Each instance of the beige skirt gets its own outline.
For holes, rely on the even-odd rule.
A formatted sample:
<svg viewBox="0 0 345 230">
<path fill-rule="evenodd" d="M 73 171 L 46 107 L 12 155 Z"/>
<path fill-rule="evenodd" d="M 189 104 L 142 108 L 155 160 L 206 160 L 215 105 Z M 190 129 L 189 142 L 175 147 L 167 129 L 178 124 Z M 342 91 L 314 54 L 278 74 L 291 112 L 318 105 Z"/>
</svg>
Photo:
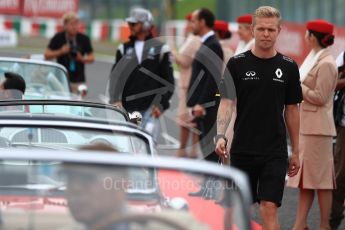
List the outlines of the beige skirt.
<svg viewBox="0 0 345 230">
<path fill-rule="evenodd" d="M 335 178 L 333 158 L 332 147 L 332 137 L 328 136 L 310 135 L 302 135 L 301 133 L 299 140 L 299 153 L 300 165 L 301 167 L 297 175 L 288 179 L 287 186 L 291 187 L 309 189 L 335 189 Z"/>
<path fill-rule="evenodd" d="M 189 127 L 189 123 L 192 119 L 192 118 L 189 113 L 186 103 L 187 93 L 187 88 L 182 88 L 182 87 L 178 89 L 178 100 L 179 98 L 178 104 L 178 108 L 177 110 L 176 121 L 179 126 Z"/>
</svg>

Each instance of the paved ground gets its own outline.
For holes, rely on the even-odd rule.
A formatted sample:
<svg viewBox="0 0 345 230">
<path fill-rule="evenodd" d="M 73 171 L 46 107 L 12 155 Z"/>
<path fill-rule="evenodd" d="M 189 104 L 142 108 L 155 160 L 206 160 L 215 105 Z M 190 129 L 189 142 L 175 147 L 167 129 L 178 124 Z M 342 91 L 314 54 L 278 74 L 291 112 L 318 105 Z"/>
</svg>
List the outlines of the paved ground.
<svg viewBox="0 0 345 230">
<path fill-rule="evenodd" d="M 23 37 L 19 37 L 18 40 L 18 46 L 21 47 L 25 47 L 30 49 L 34 48 L 39 49 L 44 49 L 48 44 L 49 40 L 45 38 L 33 38 Z M 96 53 L 106 55 L 114 55 L 115 53 L 115 49 L 117 45 L 113 42 L 92 42 L 93 47 Z"/>
</svg>

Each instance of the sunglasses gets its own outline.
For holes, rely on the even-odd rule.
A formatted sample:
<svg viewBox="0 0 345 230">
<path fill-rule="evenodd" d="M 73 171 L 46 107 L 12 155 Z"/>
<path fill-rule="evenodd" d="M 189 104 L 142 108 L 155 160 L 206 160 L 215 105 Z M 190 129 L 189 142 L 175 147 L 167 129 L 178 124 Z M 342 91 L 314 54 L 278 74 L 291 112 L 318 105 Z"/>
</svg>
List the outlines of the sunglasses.
<svg viewBox="0 0 345 230">
<path fill-rule="evenodd" d="M 134 26 L 138 24 L 139 23 L 128 22 L 129 27 L 130 26 Z"/>
</svg>

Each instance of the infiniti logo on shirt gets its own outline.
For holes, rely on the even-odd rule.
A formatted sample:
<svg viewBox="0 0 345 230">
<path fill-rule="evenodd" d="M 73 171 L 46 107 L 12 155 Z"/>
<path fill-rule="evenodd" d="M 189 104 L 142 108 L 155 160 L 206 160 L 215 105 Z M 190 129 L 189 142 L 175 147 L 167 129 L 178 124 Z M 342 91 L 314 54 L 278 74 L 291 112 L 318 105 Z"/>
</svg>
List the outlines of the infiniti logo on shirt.
<svg viewBox="0 0 345 230">
<path fill-rule="evenodd" d="M 253 71 L 250 71 L 246 72 L 242 79 L 247 81 L 248 80 L 260 80 L 260 78 L 255 74 L 257 73 Z"/>
<path fill-rule="evenodd" d="M 253 71 L 248 71 L 247 73 L 246 71 L 246 76 L 250 77 L 248 76 L 254 76 L 257 74 Z"/>
</svg>

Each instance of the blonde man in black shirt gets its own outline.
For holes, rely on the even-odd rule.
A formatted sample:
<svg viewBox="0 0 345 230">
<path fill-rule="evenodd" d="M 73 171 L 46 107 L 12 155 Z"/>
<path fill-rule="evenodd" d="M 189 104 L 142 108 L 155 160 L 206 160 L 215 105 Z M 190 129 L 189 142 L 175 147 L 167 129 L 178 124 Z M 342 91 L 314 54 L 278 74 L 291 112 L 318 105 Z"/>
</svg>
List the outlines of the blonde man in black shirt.
<svg viewBox="0 0 345 230">
<path fill-rule="evenodd" d="M 280 12 L 272 7 L 264 6 L 258 8 L 255 12 L 253 19 L 252 31 L 255 39 L 255 45 L 251 50 L 237 55 L 231 58 L 227 65 L 227 70 L 222 82 L 221 93 L 222 98 L 219 106 L 217 120 L 216 153 L 220 156 L 226 158 L 230 157 L 231 165 L 245 171 L 249 178 L 254 202 L 258 202 L 260 206 L 260 212 L 263 222 L 263 230 L 279 229 L 277 210 L 281 203 L 285 182 L 286 171 L 288 164 L 287 146 L 284 119 L 288 130 L 292 145 L 292 153 L 289 166 L 288 175 L 292 176 L 296 175 L 299 169 L 298 137 L 299 131 L 299 114 L 298 105 L 302 99 L 298 68 L 296 63 L 291 59 L 277 52 L 274 46 L 281 29 L 281 19 Z M 235 104 L 237 109 L 237 115 L 234 128 L 234 135 L 229 154 L 226 150 L 226 141 L 225 132 L 231 118 L 232 108 Z"/>
<path fill-rule="evenodd" d="M 55 34 L 53 38 L 50 41 L 44 55 L 47 60 L 56 58 L 58 63 L 66 67 L 68 71 L 71 88 L 73 93 L 77 93 L 79 85 L 86 83 L 85 70 L 85 64 L 89 64 L 93 62 L 94 58 L 93 49 L 89 37 L 79 32 L 78 31 L 79 23 L 79 19 L 77 15 L 73 12 L 67 12 L 63 17 L 63 22 L 64 30 Z"/>
</svg>

